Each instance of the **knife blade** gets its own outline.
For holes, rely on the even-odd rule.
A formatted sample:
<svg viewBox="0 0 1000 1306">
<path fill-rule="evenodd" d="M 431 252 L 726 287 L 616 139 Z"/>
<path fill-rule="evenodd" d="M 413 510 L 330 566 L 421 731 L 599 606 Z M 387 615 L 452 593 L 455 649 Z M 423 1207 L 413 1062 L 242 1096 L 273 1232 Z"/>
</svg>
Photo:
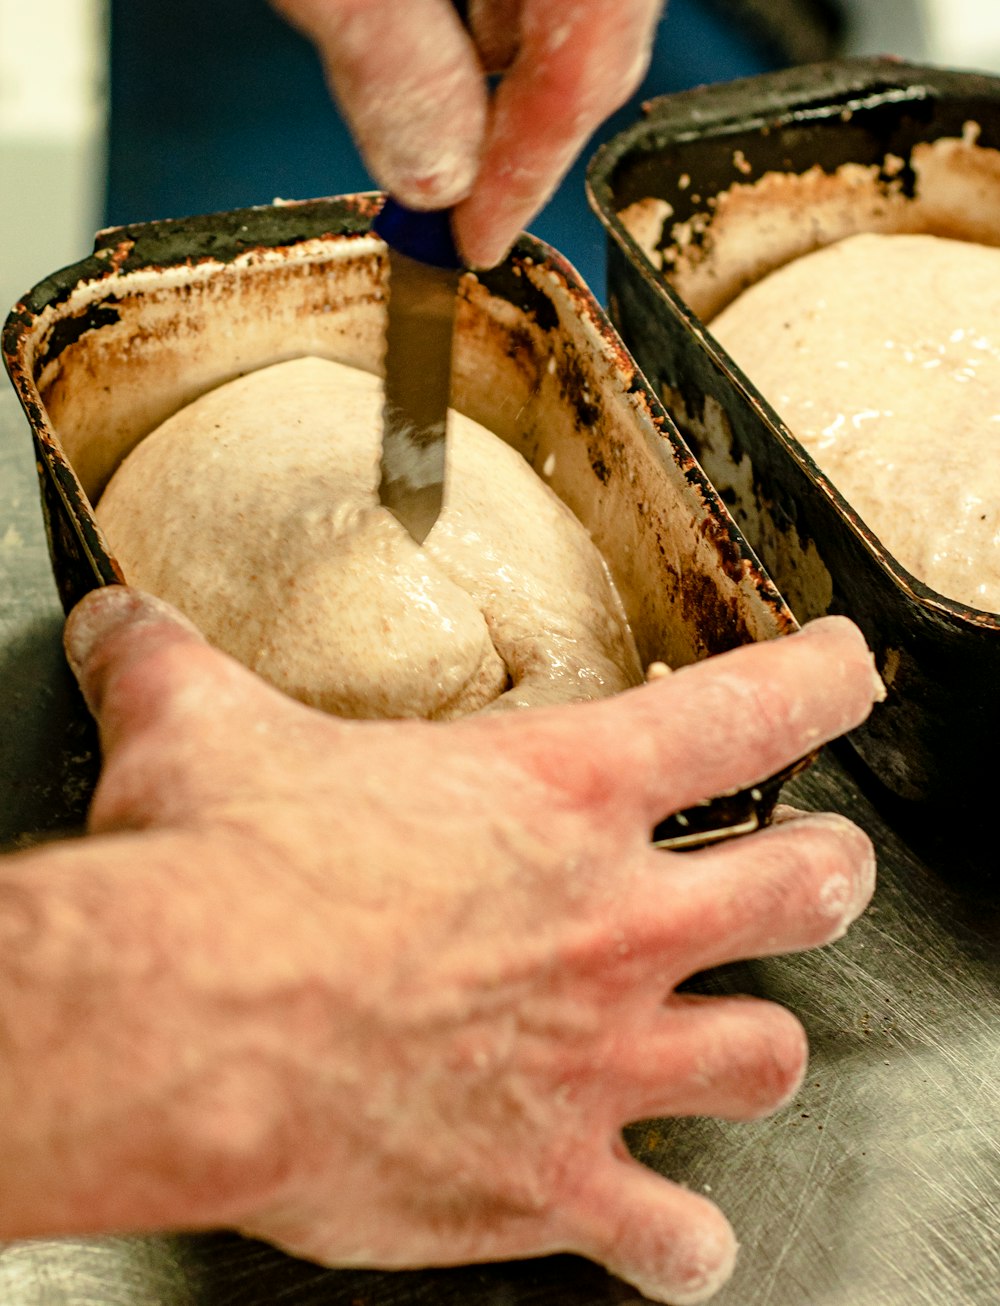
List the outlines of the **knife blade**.
<svg viewBox="0 0 1000 1306">
<path fill-rule="evenodd" d="M 440 514 L 444 493 L 447 417 L 451 386 L 451 360 L 455 306 L 462 265 L 452 236 L 449 210 L 416 212 L 388 197 L 372 228 L 387 243 L 389 262 L 388 311 L 379 499 L 421 545 Z"/>
</svg>

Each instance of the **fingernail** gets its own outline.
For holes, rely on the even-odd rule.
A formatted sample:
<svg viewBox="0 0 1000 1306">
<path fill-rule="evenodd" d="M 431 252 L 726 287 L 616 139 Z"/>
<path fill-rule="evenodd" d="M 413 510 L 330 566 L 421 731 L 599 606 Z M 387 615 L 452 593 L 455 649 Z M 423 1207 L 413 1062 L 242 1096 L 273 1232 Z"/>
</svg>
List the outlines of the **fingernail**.
<svg viewBox="0 0 1000 1306">
<path fill-rule="evenodd" d="M 95 647 L 117 628 L 124 625 L 132 619 L 140 603 L 139 595 L 122 585 L 115 584 L 105 586 L 86 595 L 72 611 L 66 623 L 63 640 L 67 658 L 74 673 L 78 679 L 89 661 Z"/>
<path fill-rule="evenodd" d="M 67 621 L 64 633 L 64 646 L 69 663 L 78 679 L 86 668 L 96 647 L 107 639 L 119 628 L 140 623 L 148 624 L 159 621 L 168 621 L 183 628 L 200 640 L 204 637 L 189 620 L 163 600 L 121 584 L 111 584 L 91 592 L 73 609 Z"/>
</svg>

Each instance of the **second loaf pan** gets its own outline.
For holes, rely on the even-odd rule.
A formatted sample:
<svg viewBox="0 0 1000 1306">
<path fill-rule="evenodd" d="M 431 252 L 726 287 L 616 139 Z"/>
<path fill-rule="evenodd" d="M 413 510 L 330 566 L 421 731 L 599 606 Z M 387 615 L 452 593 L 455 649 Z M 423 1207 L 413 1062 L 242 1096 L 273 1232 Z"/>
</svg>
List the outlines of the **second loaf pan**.
<svg viewBox="0 0 1000 1306">
<path fill-rule="evenodd" d="M 835 611 L 856 619 L 873 649 L 890 694 L 850 740 L 881 784 L 904 799 L 980 812 L 993 791 L 992 762 L 1000 726 L 1000 617 L 945 598 L 907 572 L 817 466 L 777 413 L 712 337 L 707 321 L 747 285 L 798 255 L 860 230 L 916 230 L 1000 245 L 1000 79 L 877 60 L 838 61 L 711 87 L 651 102 L 645 118 L 597 152 L 589 171 L 590 198 L 608 233 L 610 312 L 632 353 L 676 420 L 800 621 Z"/>
</svg>

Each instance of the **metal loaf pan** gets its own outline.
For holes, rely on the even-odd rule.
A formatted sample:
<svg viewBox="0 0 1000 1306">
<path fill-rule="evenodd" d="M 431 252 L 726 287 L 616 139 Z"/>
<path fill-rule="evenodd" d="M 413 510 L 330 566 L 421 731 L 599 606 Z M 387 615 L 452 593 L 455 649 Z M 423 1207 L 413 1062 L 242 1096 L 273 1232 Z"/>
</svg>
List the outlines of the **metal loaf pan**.
<svg viewBox="0 0 1000 1306">
<path fill-rule="evenodd" d="M 368 230 L 381 198 L 359 195 L 115 229 L 100 234 L 92 257 L 41 282 L 10 314 L 3 337 L 4 358 L 33 430 L 54 572 L 67 609 L 91 587 L 123 580 L 91 511 L 113 471 L 132 447 L 173 412 L 213 386 L 278 360 L 314 353 L 379 372 L 385 337 L 385 247 Z M 597 305 L 566 261 L 541 243 L 524 237 L 506 262 L 490 274 L 464 276 L 457 320 L 452 404 L 514 444 L 585 523 L 609 563 L 646 663 L 659 658 L 676 667 L 734 646 L 790 632 L 795 620 Z M 779 786 L 776 782 L 665 823 L 659 835 L 682 840 L 717 828 L 747 828 L 768 818 Z"/>
<path fill-rule="evenodd" d="M 646 105 L 646 116 L 595 154 L 587 176 L 590 200 L 608 232 L 610 311 L 634 357 L 668 408 L 800 621 L 829 612 L 846 613 L 860 623 L 890 694 L 850 740 L 880 784 L 925 816 L 932 800 L 976 812 L 995 785 L 990 764 L 1000 732 L 1000 618 L 943 597 L 905 571 L 833 486 L 704 325 L 746 286 L 792 258 L 854 232 L 916 230 L 1000 245 L 1000 79 L 875 60 L 840 60 L 665 97 Z"/>
</svg>

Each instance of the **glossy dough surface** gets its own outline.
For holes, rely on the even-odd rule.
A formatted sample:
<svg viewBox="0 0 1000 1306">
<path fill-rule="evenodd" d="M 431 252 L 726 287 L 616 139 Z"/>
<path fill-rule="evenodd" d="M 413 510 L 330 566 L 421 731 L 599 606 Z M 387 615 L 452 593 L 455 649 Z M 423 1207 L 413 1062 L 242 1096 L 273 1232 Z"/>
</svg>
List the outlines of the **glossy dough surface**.
<svg viewBox="0 0 1000 1306">
<path fill-rule="evenodd" d="M 451 412 L 445 509 L 421 549 L 376 498 L 382 394 L 377 377 L 331 361 L 309 358 L 272 365 L 205 394 L 145 438 L 117 470 L 97 508 L 98 521 L 128 580 L 181 608 L 209 639 L 288 694 L 339 716 L 449 718 L 480 710 L 589 699 L 616 692 L 642 680 L 635 646 L 603 561 L 584 528 L 514 450 L 473 421 Z"/>
<path fill-rule="evenodd" d="M 856 235 L 789 263 L 747 290 L 712 322 L 711 330 L 890 552 L 913 574 L 941 594 L 981 609 L 1000 611 L 1000 249 L 924 235 Z"/>
</svg>

